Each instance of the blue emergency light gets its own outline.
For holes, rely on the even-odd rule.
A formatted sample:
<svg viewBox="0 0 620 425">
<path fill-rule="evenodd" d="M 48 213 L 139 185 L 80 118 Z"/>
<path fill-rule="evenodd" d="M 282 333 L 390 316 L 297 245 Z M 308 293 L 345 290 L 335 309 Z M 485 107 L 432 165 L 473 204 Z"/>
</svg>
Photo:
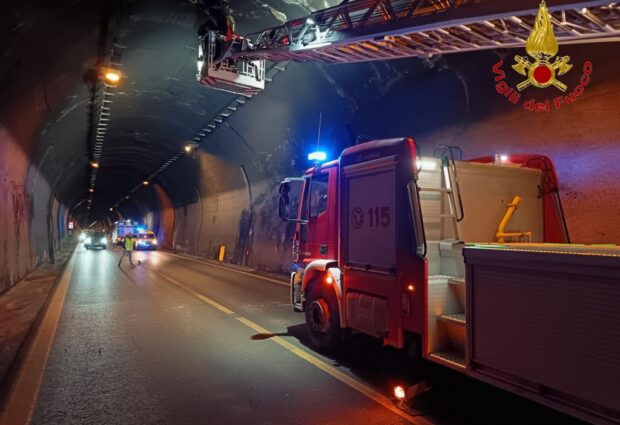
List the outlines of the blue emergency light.
<svg viewBox="0 0 620 425">
<path fill-rule="evenodd" d="M 317 162 L 321 162 L 326 160 L 327 156 L 326 152 L 322 151 L 316 151 L 309 154 L 308 155 L 308 160 Z"/>
</svg>

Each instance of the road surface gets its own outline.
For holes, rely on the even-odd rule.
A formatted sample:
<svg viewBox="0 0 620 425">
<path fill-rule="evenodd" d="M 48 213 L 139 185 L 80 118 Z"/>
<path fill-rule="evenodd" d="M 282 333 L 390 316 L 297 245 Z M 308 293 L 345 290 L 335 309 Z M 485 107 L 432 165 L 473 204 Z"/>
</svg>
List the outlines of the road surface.
<svg viewBox="0 0 620 425">
<path fill-rule="evenodd" d="M 40 424 L 388 424 L 579 423 L 556 412 L 423 361 L 412 361 L 400 351 L 382 347 L 371 338 L 355 337 L 351 346 L 337 358 L 324 357 L 310 347 L 301 314 L 292 313 L 287 286 L 273 280 L 160 251 L 135 253 L 142 263 L 138 267 L 117 266 L 120 250 L 86 251 L 81 245 L 75 251 L 46 316 L 6 408 L 13 416 L 0 424 L 12 422 Z M 434 388 L 417 402 L 421 415 L 412 416 L 401 411 L 389 397 L 393 384 L 412 383 L 424 377 Z"/>
</svg>

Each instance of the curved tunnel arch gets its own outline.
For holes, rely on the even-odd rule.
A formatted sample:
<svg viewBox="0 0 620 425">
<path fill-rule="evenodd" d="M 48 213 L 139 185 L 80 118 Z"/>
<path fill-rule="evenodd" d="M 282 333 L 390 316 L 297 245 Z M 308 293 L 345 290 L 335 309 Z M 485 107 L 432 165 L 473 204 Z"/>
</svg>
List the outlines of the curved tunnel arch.
<svg viewBox="0 0 620 425">
<path fill-rule="evenodd" d="M 383 64 L 338 65 L 292 64 L 262 94 L 249 101 L 202 141 L 199 151 L 182 155 L 164 171 L 156 172 L 190 140 L 234 97 L 230 94 L 199 87 L 195 81 L 196 29 L 204 17 L 188 2 L 126 1 L 58 2 L 6 0 L 13 13 L 0 15 L 0 28 L 16 28 L 1 44 L 3 55 L 0 67 L 0 167 L 6 180 L 0 180 L 0 194 L 8 209 L 0 212 L 0 229 L 14 231 L 16 207 L 22 216 L 19 251 L 24 259 L 15 270 L 0 272 L 0 291 L 8 285 L 6 275 L 21 276 L 50 252 L 46 239 L 39 237 L 49 229 L 47 220 L 50 201 L 57 217 L 66 215 L 89 225 L 94 217 L 109 225 L 120 216 L 160 223 L 168 248 L 211 257 L 220 244 L 227 245 L 228 261 L 243 262 L 275 271 L 286 269 L 289 253 L 287 229 L 275 217 L 275 187 L 282 177 L 301 174 L 306 166 L 305 154 L 316 146 L 318 115 L 323 113 L 322 146 L 330 145 L 332 158 L 361 133 L 381 137 L 413 135 L 426 153 L 447 142 L 462 145 L 471 156 L 502 150 L 541 152 L 559 160 L 556 164 L 568 195 L 569 226 L 577 228 L 577 240 L 588 242 L 620 241 L 620 227 L 597 215 L 609 207 L 603 200 L 614 198 L 620 176 L 614 161 L 620 160 L 620 151 L 613 145 L 620 129 L 614 117 L 620 114 L 617 77 L 619 61 L 607 61 L 619 44 L 590 45 L 585 53 L 577 45 L 562 48 L 575 61 L 591 60 L 597 65 L 588 95 L 560 113 L 541 117 L 524 114 L 499 97 L 490 83 L 490 70 L 498 58 L 492 51 L 428 60 L 404 60 Z M 92 143 L 88 133 L 92 131 L 93 65 L 108 62 L 112 44 L 121 46 L 119 60 L 125 77 L 121 86 L 115 89 L 91 209 L 87 209 Z M 270 14 L 243 13 L 237 21 L 240 34 L 278 24 Z M 283 10 L 290 19 L 307 14 L 298 5 L 286 3 Z M 106 10 L 111 13 L 106 32 L 100 25 Z M 584 153 L 592 144 L 608 153 Z M 574 158 L 585 159 L 589 168 L 587 174 Z M 155 173 L 150 185 L 142 188 L 141 181 Z M 569 85 L 580 76 L 568 76 Z M 28 183 L 35 175 L 36 185 Z M 591 231 L 588 222 L 596 223 Z"/>
</svg>

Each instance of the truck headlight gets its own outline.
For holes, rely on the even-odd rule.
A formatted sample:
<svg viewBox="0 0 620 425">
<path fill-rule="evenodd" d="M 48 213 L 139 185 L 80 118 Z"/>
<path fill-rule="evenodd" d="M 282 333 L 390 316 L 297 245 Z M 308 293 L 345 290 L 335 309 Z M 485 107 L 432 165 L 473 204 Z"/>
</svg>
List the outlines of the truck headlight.
<svg viewBox="0 0 620 425">
<path fill-rule="evenodd" d="M 91 237 L 87 237 L 85 240 L 86 243 L 89 244 L 92 242 L 92 238 Z"/>
<path fill-rule="evenodd" d="M 104 237 L 102 238 L 101 238 L 100 242 L 102 243 L 106 243 L 107 241 L 108 240 Z"/>
<path fill-rule="evenodd" d="M 152 242 L 153 245 L 157 245 L 157 243 L 158 243 L 156 239 L 155 238 Z"/>
</svg>

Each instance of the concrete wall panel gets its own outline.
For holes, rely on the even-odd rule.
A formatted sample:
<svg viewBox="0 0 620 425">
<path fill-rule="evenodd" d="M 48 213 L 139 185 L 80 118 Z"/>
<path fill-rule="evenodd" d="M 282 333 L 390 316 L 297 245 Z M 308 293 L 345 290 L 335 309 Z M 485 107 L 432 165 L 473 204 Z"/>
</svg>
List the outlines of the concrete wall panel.
<svg viewBox="0 0 620 425">
<path fill-rule="evenodd" d="M 0 126 L 0 236 L 0 292 L 7 290 L 42 261 L 49 259 L 48 231 L 49 207 L 51 192 L 49 185 L 43 179 L 37 178 L 38 173 L 34 167 L 30 165 L 27 156 L 5 128 Z"/>
</svg>

